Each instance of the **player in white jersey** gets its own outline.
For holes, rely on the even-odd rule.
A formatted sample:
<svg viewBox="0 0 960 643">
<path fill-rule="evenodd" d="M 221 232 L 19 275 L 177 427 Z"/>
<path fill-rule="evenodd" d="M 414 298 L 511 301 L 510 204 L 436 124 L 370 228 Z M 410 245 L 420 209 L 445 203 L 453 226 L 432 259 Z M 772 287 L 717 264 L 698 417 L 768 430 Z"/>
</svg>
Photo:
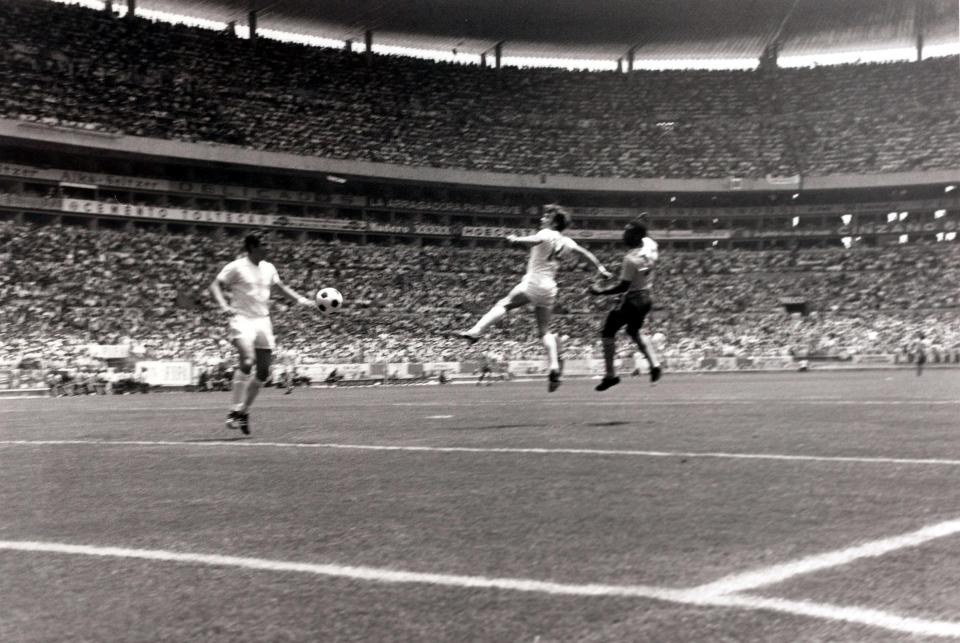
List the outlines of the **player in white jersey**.
<svg viewBox="0 0 960 643">
<path fill-rule="evenodd" d="M 598 295 L 620 295 L 618 302 L 608 315 L 601 332 L 606 374 L 595 390 L 603 391 L 619 383 L 614 364 L 616 349 L 616 333 L 625 325 L 630 336 L 649 363 L 651 381 L 655 382 L 660 379 L 662 372 L 653 344 L 647 336 L 640 333 L 647 315 L 652 308 L 650 293 L 655 265 L 658 259 L 658 244 L 647 235 L 647 227 L 641 217 L 627 224 L 622 239 L 630 249 L 624 257 L 619 283 L 609 288 L 601 288 L 595 285 L 590 288 L 591 293 Z"/>
<path fill-rule="evenodd" d="M 282 282 L 275 267 L 265 260 L 266 250 L 259 236 L 252 234 L 244 239 L 245 254 L 224 267 L 209 287 L 220 309 L 230 317 L 229 326 L 230 339 L 239 352 L 239 367 L 233 372 L 233 405 L 226 422 L 228 428 L 239 429 L 245 434 L 249 434 L 249 410 L 264 382 L 268 379 L 275 342 L 269 314 L 269 301 L 272 287 L 276 287 L 289 298 L 304 306 L 316 308 L 314 301 L 299 294 Z M 229 290 L 230 300 L 224 295 L 224 290 Z"/>
<path fill-rule="evenodd" d="M 548 391 L 554 392 L 560 385 L 560 365 L 556 335 L 550 331 L 550 323 L 557 292 L 556 275 L 560 258 L 572 252 L 585 257 L 601 275 L 608 277 L 612 276 L 593 254 L 562 233 L 570 224 L 571 219 L 569 213 L 558 205 L 546 205 L 540 222 L 541 228 L 536 234 L 528 236 L 511 235 L 506 238 L 509 242 L 530 247 L 530 254 L 525 275 L 519 284 L 469 329 L 457 334 L 472 343 L 476 342 L 486 329 L 503 318 L 508 311 L 529 304 L 533 304 L 539 333 L 547 352 L 549 363 Z"/>
</svg>

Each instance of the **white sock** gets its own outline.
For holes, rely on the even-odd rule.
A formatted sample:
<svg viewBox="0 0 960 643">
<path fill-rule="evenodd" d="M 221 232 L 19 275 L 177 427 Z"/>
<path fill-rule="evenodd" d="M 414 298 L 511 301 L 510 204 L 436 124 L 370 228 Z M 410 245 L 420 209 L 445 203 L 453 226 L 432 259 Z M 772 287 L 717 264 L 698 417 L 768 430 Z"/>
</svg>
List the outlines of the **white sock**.
<svg viewBox="0 0 960 643">
<path fill-rule="evenodd" d="M 504 306 L 497 304 L 486 313 L 472 328 L 467 331 L 470 335 L 479 336 L 491 325 L 499 321 L 506 315 L 507 311 Z"/>
<path fill-rule="evenodd" d="M 248 381 L 245 394 L 245 399 L 242 410 L 245 412 L 251 407 L 256 398 L 263 383 L 253 375 Z"/>
<path fill-rule="evenodd" d="M 252 377 L 252 373 L 244 373 L 237 368 L 233 373 L 232 390 L 233 411 L 240 411 L 242 408 L 247 384 L 248 380 Z"/>
<path fill-rule="evenodd" d="M 542 341 L 547 351 L 549 361 L 549 365 L 550 370 L 559 370 L 559 362 L 557 340 L 556 335 L 552 333 L 547 333 L 542 337 Z"/>
</svg>

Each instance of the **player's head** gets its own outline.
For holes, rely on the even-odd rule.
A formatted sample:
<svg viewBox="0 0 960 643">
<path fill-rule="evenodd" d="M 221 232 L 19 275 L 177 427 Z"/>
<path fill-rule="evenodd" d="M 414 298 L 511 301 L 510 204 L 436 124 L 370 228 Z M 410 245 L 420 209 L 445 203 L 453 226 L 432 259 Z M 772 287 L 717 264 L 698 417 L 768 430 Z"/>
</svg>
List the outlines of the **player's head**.
<svg viewBox="0 0 960 643">
<path fill-rule="evenodd" d="M 548 204 L 544 206 L 544 213 L 541 222 L 542 225 L 561 232 L 569 227 L 572 220 L 570 213 L 562 207 L 556 204 Z"/>
<path fill-rule="evenodd" d="M 266 251 L 261 235 L 254 233 L 250 233 L 244 239 L 244 248 L 250 260 L 255 263 L 258 263 L 265 258 Z"/>
<path fill-rule="evenodd" d="M 643 244 L 643 240 L 647 235 L 647 226 L 643 216 L 636 218 L 628 223 L 625 227 L 623 234 L 623 241 L 627 246 L 633 248 L 638 247 Z"/>
</svg>

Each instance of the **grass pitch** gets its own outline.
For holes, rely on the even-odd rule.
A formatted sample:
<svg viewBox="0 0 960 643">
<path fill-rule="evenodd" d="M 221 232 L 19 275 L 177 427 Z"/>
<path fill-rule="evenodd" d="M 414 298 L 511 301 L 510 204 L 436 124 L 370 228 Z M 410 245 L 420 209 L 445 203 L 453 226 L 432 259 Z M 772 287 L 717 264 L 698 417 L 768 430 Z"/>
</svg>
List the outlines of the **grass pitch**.
<svg viewBox="0 0 960 643">
<path fill-rule="evenodd" d="M 251 414 L 253 434 L 248 440 L 223 428 L 227 394 L 168 394 L 0 401 L 0 640 L 411 641 L 730 641 L 942 640 L 960 633 L 960 371 L 930 370 L 920 378 L 907 371 L 784 374 L 668 375 L 656 388 L 635 377 L 600 395 L 588 381 L 567 381 L 555 395 L 546 393 L 546 383 L 299 390 L 290 396 L 264 391 Z"/>
</svg>

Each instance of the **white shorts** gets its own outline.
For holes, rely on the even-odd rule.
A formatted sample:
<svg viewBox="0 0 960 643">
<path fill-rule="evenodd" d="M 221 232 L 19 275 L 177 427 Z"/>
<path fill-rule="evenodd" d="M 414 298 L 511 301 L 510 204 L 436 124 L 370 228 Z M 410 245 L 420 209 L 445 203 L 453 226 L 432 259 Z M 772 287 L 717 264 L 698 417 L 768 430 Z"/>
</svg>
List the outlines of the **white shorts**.
<svg viewBox="0 0 960 643">
<path fill-rule="evenodd" d="M 524 295 L 529 302 L 535 306 L 552 308 L 555 302 L 557 293 L 557 289 L 556 285 L 548 287 L 535 284 L 525 280 L 514 287 L 503 301 L 504 304 L 513 301 L 517 295 Z"/>
<path fill-rule="evenodd" d="M 249 317 L 237 315 L 230 320 L 229 327 L 229 337 L 231 341 L 240 340 L 246 343 L 252 343 L 254 348 L 274 350 L 276 345 L 270 317 Z"/>
</svg>

